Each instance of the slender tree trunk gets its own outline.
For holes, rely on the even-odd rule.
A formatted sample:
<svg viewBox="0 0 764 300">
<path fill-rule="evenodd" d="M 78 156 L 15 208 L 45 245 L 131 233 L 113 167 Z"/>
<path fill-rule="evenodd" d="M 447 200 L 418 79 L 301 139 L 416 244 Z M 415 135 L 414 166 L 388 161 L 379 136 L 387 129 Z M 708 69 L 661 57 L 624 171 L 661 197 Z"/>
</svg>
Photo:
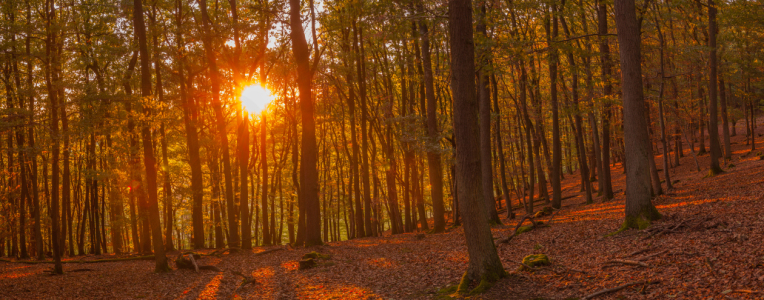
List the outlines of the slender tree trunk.
<svg viewBox="0 0 764 300">
<path fill-rule="evenodd" d="M 60 152 L 58 118 L 58 93 L 57 88 L 59 83 L 53 81 L 52 74 L 56 73 L 56 69 L 58 65 L 58 58 L 55 52 L 54 45 L 58 45 L 57 41 L 57 36 L 54 22 L 56 22 L 56 6 L 53 0 L 46 0 L 46 25 L 47 34 L 45 46 L 46 56 L 46 66 L 45 70 L 47 91 L 49 99 L 50 125 L 52 142 L 51 149 L 51 156 L 52 176 L 51 183 L 53 187 L 50 196 L 50 209 L 48 210 L 51 217 L 52 227 L 52 247 L 55 262 L 54 267 L 54 273 L 59 274 L 63 274 L 63 270 L 61 262 L 61 252 L 59 240 L 59 168 L 59 156 Z"/>
<path fill-rule="evenodd" d="M 496 147 L 499 164 L 499 168 L 501 188 L 504 200 L 507 207 L 507 218 L 514 218 L 514 212 L 511 204 L 508 185 L 507 185 L 505 160 L 502 137 L 501 117 L 497 117 L 495 124 Z M 501 116 L 498 103 L 498 86 L 495 73 L 491 77 L 492 91 L 494 111 L 497 115 Z"/>
<path fill-rule="evenodd" d="M 487 222 L 497 224 L 501 224 L 496 208 L 493 187 L 493 182 L 491 148 L 491 110 L 490 87 L 488 72 L 489 67 L 487 58 L 490 50 L 478 51 L 478 60 L 480 64 L 477 68 L 478 82 L 479 117 L 480 139 L 479 149 L 481 165 L 481 176 L 482 192 L 483 198 L 486 203 L 487 215 Z M 486 26 L 486 4 L 482 3 L 478 14 L 476 28 L 477 32 L 484 40 L 488 39 Z"/>
<path fill-rule="evenodd" d="M 724 75 L 720 73 L 719 78 L 719 91 L 722 123 L 722 127 L 724 148 L 724 157 L 727 161 L 732 159 L 731 151 L 730 134 L 730 128 L 728 120 L 727 102 L 727 98 L 725 86 Z M 733 137 L 734 135 L 734 122 L 733 124 Z"/>
<path fill-rule="evenodd" d="M 709 38 L 708 43 L 709 49 L 709 58 L 708 62 L 709 68 L 709 77 L 708 81 L 709 97 L 709 122 L 708 126 L 710 141 L 710 150 L 711 154 L 710 173 L 715 174 L 721 173 L 722 170 L 719 164 L 719 160 L 722 156 L 718 130 L 717 95 L 718 80 L 717 69 L 717 51 L 716 47 L 717 33 L 717 23 L 716 19 L 717 9 L 713 0 L 708 0 L 708 34 Z M 723 107 L 723 123 L 726 128 L 726 119 L 725 115 L 726 109 Z"/>
<path fill-rule="evenodd" d="M 141 130 L 144 152 L 144 162 L 148 192 L 148 201 L 149 219 L 151 224 L 151 228 L 154 253 L 156 263 L 155 272 L 165 272 L 169 270 L 164 248 L 161 229 L 157 190 L 157 179 L 156 160 L 154 154 L 154 147 L 149 125 L 144 123 Z M 141 93 L 142 97 L 146 98 L 151 96 L 151 77 L 149 65 L 149 58 L 146 40 L 146 31 L 143 16 L 142 0 L 134 0 L 134 24 L 135 34 L 138 40 L 139 46 L 139 53 L 141 65 Z M 144 106 L 143 112 L 148 118 L 151 113 L 149 108 Z"/>
<path fill-rule="evenodd" d="M 443 199 L 443 174 L 441 160 L 439 138 L 439 132 L 437 120 L 436 103 L 434 88 L 432 69 L 432 64 L 430 54 L 430 36 L 428 27 L 423 18 L 419 22 L 419 30 L 421 42 L 422 54 L 422 60 L 424 71 L 424 82 L 426 102 L 426 126 L 428 138 L 427 157 L 429 174 L 429 178 L 431 189 L 431 199 L 433 207 L 434 221 L 433 233 L 445 232 L 445 211 Z M 423 12 L 422 2 L 420 0 L 417 4 L 419 12 Z"/>
<path fill-rule="evenodd" d="M 555 4 L 551 4 L 551 20 L 552 24 L 551 35 L 549 39 L 550 43 L 549 52 L 549 70 L 552 118 L 552 164 L 550 178 L 552 190 L 552 207 L 557 209 L 561 208 L 561 164 L 562 154 L 559 118 L 559 107 L 557 91 L 558 51 L 554 45 L 558 35 L 558 25 L 557 8 Z"/>
<path fill-rule="evenodd" d="M 600 193 L 605 201 L 612 199 L 614 198 L 612 187 L 610 165 L 610 119 L 612 115 L 611 105 L 606 101 L 603 107 L 603 113 L 601 118 L 602 128 L 602 141 L 600 179 Z M 604 82 L 603 92 L 605 97 L 612 95 L 612 78 L 610 51 L 606 35 L 608 34 L 607 5 L 604 0 L 598 0 L 598 33 L 600 36 L 600 52 L 602 79 Z"/>
<path fill-rule="evenodd" d="M 234 204 L 233 189 L 233 182 L 226 126 L 225 117 L 220 99 L 220 76 L 216 60 L 216 52 L 213 48 L 211 26 L 206 1 L 202 0 L 198 0 L 199 6 L 201 11 L 202 25 L 202 39 L 209 68 L 212 98 L 212 106 L 215 117 L 215 125 L 217 132 L 217 137 L 220 144 L 220 151 L 222 151 L 223 173 L 225 181 L 225 196 L 228 213 L 228 244 L 230 248 L 240 248 L 239 228 L 236 216 L 236 209 Z"/>
<path fill-rule="evenodd" d="M 300 12 L 300 0 L 290 0 L 290 33 L 293 51 L 297 67 L 297 79 L 300 103 L 302 131 L 301 144 L 300 178 L 301 188 L 300 195 L 305 206 L 305 227 L 306 237 L 305 246 L 322 245 L 320 230 L 320 211 L 318 195 L 319 191 L 317 164 L 317 149 L 312 88 L 312 72 L 310 68 L 310 55 L 302 24 Z M 317 52 L 314 59 L 318 59 Z"/>
</svg>

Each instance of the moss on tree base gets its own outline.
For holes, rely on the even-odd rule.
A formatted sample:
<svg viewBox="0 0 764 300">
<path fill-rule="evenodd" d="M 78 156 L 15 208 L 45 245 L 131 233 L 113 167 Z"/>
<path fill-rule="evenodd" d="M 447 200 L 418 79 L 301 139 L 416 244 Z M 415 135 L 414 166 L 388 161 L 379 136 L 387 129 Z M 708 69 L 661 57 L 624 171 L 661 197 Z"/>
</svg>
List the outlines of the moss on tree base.
<svg viewBox="0 0 764 300">
<path fill-rule="evenodd" d="M 608 235 L 608 236 L 612 236 L 622 232 L 628 229 L 637 229 L 642 230 L 648 228 L 651 224 L 652 221 L 658 220 L 662 218 L 662 216 L 654 206 L 650 205 L 650 206 L 643 208 L 642 212 L 636 216 L 627 216 L 624 222 L 619 230 L 615 232 Z"/>
<path fill-rule="evenodd" d="M 486 291 L 496 282 L 500 279 L 505 277 L 509 274 L 502 268 L 496 270 L 490 270 L 485 274 L 481 278 L 477 286 L 471 290 L 469 290 L 470 286 L 472 282 L 468 275 L 468 271 L 464 273 L 464 274 L 456 290 L 457 294 L 470 296 L 480 294 Z"/>
</svg>

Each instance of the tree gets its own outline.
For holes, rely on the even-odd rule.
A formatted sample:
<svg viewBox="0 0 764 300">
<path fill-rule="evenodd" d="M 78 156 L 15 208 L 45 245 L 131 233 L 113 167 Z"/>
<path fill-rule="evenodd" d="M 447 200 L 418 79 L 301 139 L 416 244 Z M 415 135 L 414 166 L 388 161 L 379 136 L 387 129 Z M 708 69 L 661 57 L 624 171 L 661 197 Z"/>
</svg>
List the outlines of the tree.
<svg viewBox="0 0 764 300">
<path fill-rule="evenodd" d="M 645 105 L 643 97 L 640 43 L 640 35 L 634 0 L 616 0 L 614 9 L 619 43 L 620 61 L 622 73 L 623 107 L 625 149 L 626 189 L 626 203 L 625 212 L 626 218 L 622 228 L 643 228 L 650 222 L 661 218 L 660 214 L 651 201 L 651 186 L 650 169 L 648 157 L 651 153 L 649 138 L 645 117 Z"/>
<path fill-rule="evenodd" d="M 459 292 L 465 293 L 472 281 L 480 281 L 481 285 L 489 284 L 506 275 L 494 245 L 489 225 L 485 222 L 488 218 L 483 195 L 482 178 L 473 174 L 481 174 L 481 157 L 477 148 L 464 146 L 457 149 L 456 156 L 456 179 L 458 187 L 459 210 L 462 216 L 469 257 L 469 265 L 459 286 Z M 479 145 L 478 104 L 474 77 L 475 71 L 475 59 L 472 24 L 472 0 L 449 0 L 449 24 L 451 51 L 451 65 L 452 75 L 451 84 L 454 102 L 453 121 L 455 142 L 459 145 Z"/>
<path fill-rule="evenodd" d="M 713 0 L 708 0 L 708 47 L 710 48 L 708 61 L 709 73 L 708 85 L 709 93 L 709 105 L 708 109 L 709 113 L 708 131 L 709 129 L 711 160 L 709 174 L 717 174 L 723 172 L 719 165 L 719 160 L 722 156 L 718 128 L 717 97 L 718 99 L 717 88 L 719 83 L 717 73 L 718 68 L 716 43 L 717 37 L 717 23 L 716 18 L 717 10 Z"/>
<path fill-rule="evenodd" d="M 155 272 L 165 272 L 169 270 L 162 235 L 158 202 L 156 159 L 154 155 L 154 151 L 153 138 L 146 120 L 141 127 L 141 133 L 144 149 L 143 153 L 148 193 L 148 200 L 149 220 L 151 224 L 151 235 L 153 243 L 154 253 L 156 265 Z M 144 101 L 148 101 L 151 96 L 151 78 L 145 25 L 143 17 L 143 13 L 142 0 L 134 0 L 134 25 L 135 35 L 138 39 L 141 68 L 141 95 Z M 151 113 L 146 104 L 144 103 L 143 112 L 146 117 L 150 117 Z"/>
<path fill-rule="evenodd" d="M 434 218 L 434 224 L 433 233 L 439 233 L 445 231 L 445 226 L 443 194 L 443 174 L 441 162 L 439 134 L 437 119 L 437 112 L 430 53 L 430 34 L 425 19 L 419 20 L 419 32 L 421 41 L 422 55 L 422 63 L 424 70 L 424 83 L 426 103 L 426 126 L 428 138 L 427 145 L 427 155 L 430 184 Z M 419 13 L 423 13 L 423 5 L 421 0 L 417 2 Z"/>
<path fill-rule="evenodd" d="M 305 227 L 306 236 L 304 242 L 306 246 L 322 245 L 320 226 L 320 209 L 318 195 L 319 190 L 318 183 L 316 129 L 314 115 L 314 108 L 312 96 L 312 72 L 310 68 L 309 50 L 302 25 L 300 10 L 300 0 L 290 0 L 290 21 L 292 48 L 297 65 L 297 81 L 299 92 L 302 129 L 301 142 L 300 179 L 302 203 L 305 207 Z M 317 60 L 319 54 L 315 53 Z"/>
</svg>

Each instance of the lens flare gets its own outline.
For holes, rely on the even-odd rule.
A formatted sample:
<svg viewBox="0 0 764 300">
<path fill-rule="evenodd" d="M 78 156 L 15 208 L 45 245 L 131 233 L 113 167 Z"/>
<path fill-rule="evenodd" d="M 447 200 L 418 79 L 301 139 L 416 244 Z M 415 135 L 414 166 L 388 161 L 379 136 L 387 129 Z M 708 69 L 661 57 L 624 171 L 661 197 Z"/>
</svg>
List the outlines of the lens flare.
<svg viewBox="0 0 764 300">
<path fill-rule="evenodd" d="M 253 84 L 243 89 L 241 96 L 241 100 L 242 108 L 249 112 L 249 113 L 258 114 L 267 108 L 270 103 L 276 98 L 267 88 L 257 84 Z"/>
</svg>

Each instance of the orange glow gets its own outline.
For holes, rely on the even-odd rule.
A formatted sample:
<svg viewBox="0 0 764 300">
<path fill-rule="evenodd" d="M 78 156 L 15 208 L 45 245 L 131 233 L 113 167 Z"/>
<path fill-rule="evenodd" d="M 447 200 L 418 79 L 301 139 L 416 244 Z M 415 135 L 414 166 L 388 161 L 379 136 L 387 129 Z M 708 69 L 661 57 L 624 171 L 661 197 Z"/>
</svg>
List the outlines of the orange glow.
<svg viewBox="0 0 764 300">
<path fill-rule="evenodd" d="M 220 287 L 221 281 L 223 277 L 223 275 L 216 275 L 205 287 L 204 289 L 199 295 L 200 298 L 216 298 L 217 293 Z M 186 294 L 187 291 L 183 293 Z"/>
<path fill-rule="evenodd" d="M 273 93 L 265 87 L 258 84 L 254 84 L 244 88 L 242 92 L 240 100 L 243 109 L 250 113 L 254 114 L 258 114 L 267 108 L 270 103 L 275 99 L 275 95 L 271 94 Z"/>
</svg>

